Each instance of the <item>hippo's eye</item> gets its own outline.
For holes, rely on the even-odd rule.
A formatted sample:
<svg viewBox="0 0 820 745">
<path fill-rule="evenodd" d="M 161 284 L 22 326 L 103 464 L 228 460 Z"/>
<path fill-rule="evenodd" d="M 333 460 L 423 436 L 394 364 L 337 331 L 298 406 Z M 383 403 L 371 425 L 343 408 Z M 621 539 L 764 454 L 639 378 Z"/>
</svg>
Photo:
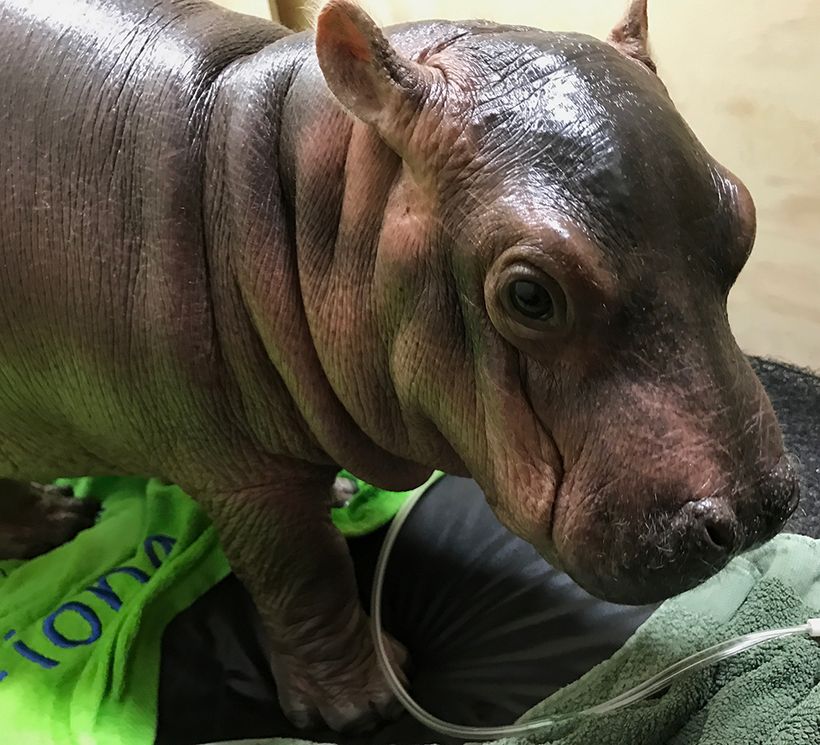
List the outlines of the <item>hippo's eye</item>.
<svg viewBox="0 0 820 745">
<path fill-rule="evenodd" d="M 498 290 L 501 303 L 509 319 L 519 327 L 529 329 L 531 333 L 538 333 L 564 325 L 566 318 L 567 301 L 559 284 L 548 275 L 526 263 L 520 263 L 504 269 Z"/>
<path fill-rule="evenodd" d="M 534 281 L 524 280 L 519 280 L 512 283 L 509 288 L 510 303 L 515 310 L 526 318 L 539 321 L 550 321 L 555 314 L 555 305 L 551 293 L 544 287 Z"/>
</svg>

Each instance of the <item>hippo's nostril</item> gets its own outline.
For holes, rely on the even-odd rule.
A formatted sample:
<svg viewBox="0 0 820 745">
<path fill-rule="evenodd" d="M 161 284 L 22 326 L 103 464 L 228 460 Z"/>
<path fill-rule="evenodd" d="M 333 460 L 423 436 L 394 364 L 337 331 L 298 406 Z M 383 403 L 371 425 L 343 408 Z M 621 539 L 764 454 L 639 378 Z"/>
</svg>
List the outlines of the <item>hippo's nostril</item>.
<svg viewBox="0 0 820 745">
<path fill-rule="evenodd" d="M 723 521 L 707 519 L 704 523 L 704 527 L 707 538 L 716 548 L 727 553 L 731 553 L 734 549 L 735 533 L 732 526 Z"/>
<path fill-rule="evenodd" d="M 739 537 L 738 522 L 733 510 L 723 500 L 704 499 L 689 504 L 685 510 L 690 522 L 693 536 L 700 535 L 702 542 L 722 555 L 732 555 L 738 548 Z"/>
</svg>

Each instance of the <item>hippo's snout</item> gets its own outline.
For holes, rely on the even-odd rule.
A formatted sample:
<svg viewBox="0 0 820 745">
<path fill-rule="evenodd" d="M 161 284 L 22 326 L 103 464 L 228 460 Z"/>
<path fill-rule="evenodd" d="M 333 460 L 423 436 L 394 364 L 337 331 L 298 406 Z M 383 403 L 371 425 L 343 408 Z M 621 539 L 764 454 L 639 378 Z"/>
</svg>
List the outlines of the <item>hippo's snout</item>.
<svg viewBox="0 0 820 745">
<path fill-rule="evenodd" d="M 705 533 L 709 542 L 726 553 L 728 558 L 760 545 L 775 536 L 798 505 L 800 491 L 795 464 L 792 456 L 786 455 L 744 496 L 739 492 L 736 509 L 725 499 L 706 499 L 686 505 L 683 511 L 693 523 L 693 527 Z"/>
<path fill-rule="evenodd" d="M 764 540 L 777 534 L 797 507 L 800 499 L 800 489 L 797 460 L 791 453 L 783 456 L 776 467 L 770 473 L 762 486 L 762 507 L 764 516 L 775 528 Z"/>
<path fill-rule="evenodd" d="M 775 468 L 763 478 L 748 500 L 749 507 L 743 508 L 744 515 L 740 516 L 727 499 L 710 497 L 687 503 L 679 511 L 673 521 L 673 531 L 688 535 L 693 549 L 701 552 L 701 560 L 713 554 L 719 567 L 735 555 L 759 545 L 778 533 L 797 506 L 799 499 L 799 484 L 792 456 L 784 456 Z"/>
<path fill-rule="evenodd" d="M 634 543 L 634 549 L 630 551 L 628 537 L 621 545 L 622 563 L 615 571 L 603 572 L 592 566 L 577 566 L 573 575 L 578 582 L 592 593 L 612 602 L 635 604 L 655 602 L 692 588 L 724 567 L 732 558 L 769 540 L 780 531 L 799 502 L 799 484 L 793 459 L 785 455 L 779 463 L 742 494 L 738 490 L 726 496 L 711 496 L 690 501 L 666 517 L 652 520 L 653 529 L 645 532 Z"/>
<path fill-rule="evenodd" d="M 589 519 L 572 519 L 572 513 L 566 512 L 560 531 L 561 542 L 558 546 L 562 567 L 587 591 L 610 602 L 628 604 L 654 603 L 692 588 L 724 567 L 732 558 L 769 540 L 779 532 L 798 504 L 799 492 L 796 464 L 789 455 L 778 458 L 774 467 L 763 467 L 757 476 L 697 496 L 697 490 L 663 491 L 651 487 L 651 494 L 635 494 L 633 505 L 644 504 L 641 516 L 620 517 L 612 506 L 623 505 L 624 492 L 619 489 L 600 493 L 591 501 Z"/>
</svg>

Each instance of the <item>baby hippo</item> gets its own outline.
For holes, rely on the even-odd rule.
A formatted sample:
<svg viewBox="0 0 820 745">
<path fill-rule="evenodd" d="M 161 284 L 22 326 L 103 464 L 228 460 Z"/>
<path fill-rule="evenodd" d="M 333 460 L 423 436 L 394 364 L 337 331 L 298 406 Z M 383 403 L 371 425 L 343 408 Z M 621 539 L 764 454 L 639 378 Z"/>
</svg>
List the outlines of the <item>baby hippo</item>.
<svg viewBox="0 0 820 745">
<path fill-rule="evenodd" d="M 87 506 L 44 484 L 59 476 L 144 473 L 178 483 L 211 515 L 233 569 L 252 594 L 264 624 L 281 704 L 295 724 L 361 731 L 394 714 L 396 704 L 376 662 L 346 545 L 329 518 L 339 468 L 386 489 L 409 489 L 438 469 L 476 478 L 499 520 L 594 594 L 620 603 L 653 601 L 693 587 L 737 554 L 775 535 L 796 503 L 797 485 L 770 402 L 730 333 L 726 297 L 749 255 L 755 235 L 755 207 L 744 185 L 705 151 L 674 107 L 648 52 L 646 1 L 634 0 L 608 40 L 476 21 L 415 23 L 382 31 L 350 0 L 328 1 L 312 33 L 294 34 L 276 24 L 226 11 L 203 0 L 74 0 L 58 4 L 0 0 L 0 174 L 0 367 L 0 555 L 26 557 L 48 550 L 94 520 Z M 403 664 L 402 646 L 391 640 L 394 661 Z"/>
</svg>

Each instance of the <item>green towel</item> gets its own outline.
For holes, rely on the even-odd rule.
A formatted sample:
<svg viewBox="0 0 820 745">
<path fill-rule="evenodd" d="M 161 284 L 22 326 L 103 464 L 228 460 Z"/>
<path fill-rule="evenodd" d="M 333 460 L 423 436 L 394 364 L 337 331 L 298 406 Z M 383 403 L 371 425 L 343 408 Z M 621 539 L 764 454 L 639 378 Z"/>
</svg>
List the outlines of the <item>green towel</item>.
<svg viewBox="0 0 820 745">
<path fill-rule="evenodd" d="M 373 532 L 391 521 L 405 502 L 411 497 L 424 492 L 445 474 L 436 471 L 427 482 L 416 489 L 408 492 L 389 492 L 369 485 L 344 470 L 340 475 L 353 480 L 357 488 L 356 494 L 346 507 L 332 510 L 333 522 L 346 537 L 357 537 Z"/>
<path fill-rule="evenodd" d="M 163 629 L 180 612 L 230 572 L 214 530 L 200 508 L 177 487 L 137 478 L 99 478 L 69 481 L 78 496 L 93 495 L 104 503 L 99 522 L 69 543 L 31 561 L 0 561 L 0 745 L 145 745 L 155 740 L 160 648 Z M 399 494 L 384 492 L 357 481 L 360 490 L 346 508 L 332 511 L 335 522 L 346 535 L 364 535 L 389 521 L 412 492 Z M 437 473 L 422 489 L 441 475 Z"/>
<path fill-rule="evenodd" d="M 678 680 L 664 694 L 617 713 L 588 719 L 556 736 L 536 735 L 526 741 L 541 743 L 616 745 L 815 745 L 820 742 L 820 644 L 807 637 L 796 637 L 769 643 Z M 698 588 L 666 602 L 613 657 L 533 710 L 525 717 L 578 710 L 605 701 L 643 681 L 678 660 L 718 642 L 758 630 L 799 625 L 820 614 L 820 542 L 796 535 L 783 535 L 759 549 L 733 561 L 725 570 Z"/>
</svg>

